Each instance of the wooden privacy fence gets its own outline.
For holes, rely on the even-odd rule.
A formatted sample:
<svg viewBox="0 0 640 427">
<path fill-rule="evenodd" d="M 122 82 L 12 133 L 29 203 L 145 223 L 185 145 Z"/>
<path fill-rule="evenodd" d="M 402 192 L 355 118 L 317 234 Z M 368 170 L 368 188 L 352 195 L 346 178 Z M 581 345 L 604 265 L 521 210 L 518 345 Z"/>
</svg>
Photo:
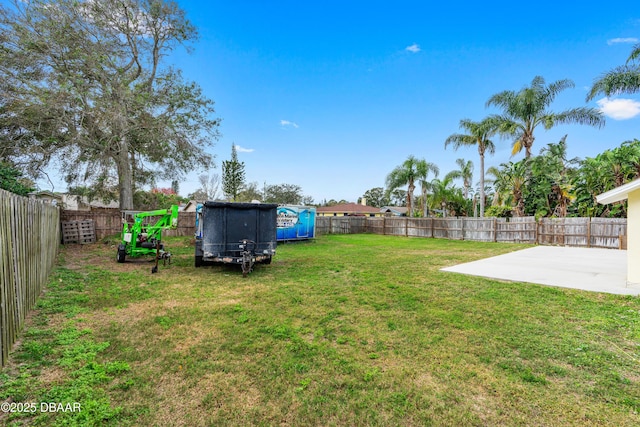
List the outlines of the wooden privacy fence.
<svg viewBox="0 0 640 427">
<path fill-rule="evenodd" d="M 65 222 L 70 221 L 81 221 L 92 220 L 94 223 L 95 235 L 98 240 L 108 236 L 121 233 L 123 225 L 121 211 L 117 209 L 99 209 L 101 210 L 85 211 L 62 210 L 61 220 Z M 194 235 L 195 231 L 195 212 L 179 212 L 178 219 L 178 227 L 174 230 L 163 230 L 163 236 L 185 236 Z M 150 217 L 148 220 L 149 224 L 157 221 L 157 217 Z"/>
<path fill-rule="evenodd" d="M 23 324 L 27 312 L 33 307 L 54 264 L 60 239 L 60 213 L 57 207 L 0 190 L 0 349 L 1 353 L 0 366 L 4 366 L 11 348 Z"/>
<path fill-rule="evenodd" d="M 367 232 L 378 234 L 413 237 L 422 237 L 493 242 L 528 243 L 535 244 L 626 249 L 626 219 L 606 218 L 542 218 L 538 220 L 533 217 L 501 218 L 465 218 L 461 217 L 441 218 L 373 217 L 359 217 L 333 216 L 333 217 L 316 217 L 316 229 L 318 234 L 351 234 Z"/>
</svg>

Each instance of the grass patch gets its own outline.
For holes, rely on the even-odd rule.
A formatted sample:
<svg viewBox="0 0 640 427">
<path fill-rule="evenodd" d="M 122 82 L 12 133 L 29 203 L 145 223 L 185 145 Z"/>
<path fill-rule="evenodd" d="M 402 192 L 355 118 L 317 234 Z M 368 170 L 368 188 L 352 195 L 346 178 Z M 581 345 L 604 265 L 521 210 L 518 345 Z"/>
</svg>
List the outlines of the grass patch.
<svg viewBox="0 0 640 427">
<path fill-rule="evenodd" d="M 167 239 L 175 260 L 152 276 L 146 259 L 116 265 L 113 246 L 102 244 L 64 250 L 63 258 L 0 379 L 0 397 L 17 402 L 80 402 L 84 410 L 79 414 L 28 414 L 4 416 L 6 423 L 45 425 L 424 425 L 640 425 L 640 299 L 493 280 L 438 271 L 442 267 L 504 253 L 524 246 L 369 235 L 324 236 L 314 241 L 280 245 L 271 266 L 258 265 L 246 280 L 237 268 L 216 266 L 194 269 L 192 242 L 187 238 Z"/>
</svg>

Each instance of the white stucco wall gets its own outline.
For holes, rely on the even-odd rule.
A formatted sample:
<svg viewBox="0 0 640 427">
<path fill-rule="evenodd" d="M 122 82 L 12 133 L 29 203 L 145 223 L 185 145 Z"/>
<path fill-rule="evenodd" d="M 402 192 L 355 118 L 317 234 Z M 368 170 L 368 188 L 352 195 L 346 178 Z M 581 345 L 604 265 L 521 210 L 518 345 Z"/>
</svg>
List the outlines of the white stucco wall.
<svg viewBox="0 0 640 427">
<path fill-rule="evenodd" d="M 631 284 L 640 284 L 640 190 L 629 192 L 628 199 L 627 234 L 627 282 Z"/>
</svg>

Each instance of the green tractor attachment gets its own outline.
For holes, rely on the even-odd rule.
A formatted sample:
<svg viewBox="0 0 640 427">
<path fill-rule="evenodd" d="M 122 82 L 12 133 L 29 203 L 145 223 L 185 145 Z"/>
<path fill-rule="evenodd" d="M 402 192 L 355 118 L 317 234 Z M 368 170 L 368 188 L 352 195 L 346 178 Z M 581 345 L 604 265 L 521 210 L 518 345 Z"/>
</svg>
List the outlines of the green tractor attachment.
<svg viewBox="0 0 640 427">
<path fill-rule="evenodd" d="M 133 214 L 133 223 L 126 221 L 126 213 L 123 214 L 123 228 L 121 236 L 121 242 L 118 247 L 117 254 L 117 262 L 121 263 L 125 262 L 125 257 L 155 256 L 155 265 L 152 269 L 152 273 L 157 272 L 158 260 L 161 259 L 165 262 L 170 259 L 171 254 L 165 251 L 161 239 L 161 234 L 163 229 L 176 229 L 178 220 L 178 205 L 172 205 L 170 209 L 157 210 Z M 145 224 L 145 219 L 152 217 L 160 217 L 155 224 Z"/>
</svg>

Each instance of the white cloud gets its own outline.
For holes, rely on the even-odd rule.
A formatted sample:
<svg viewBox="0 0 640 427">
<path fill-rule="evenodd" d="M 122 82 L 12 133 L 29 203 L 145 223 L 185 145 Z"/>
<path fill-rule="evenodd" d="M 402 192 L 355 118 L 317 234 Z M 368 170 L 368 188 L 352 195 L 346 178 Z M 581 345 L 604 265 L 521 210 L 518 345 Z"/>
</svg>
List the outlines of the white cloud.
<svg viewBox="0 0 640 427">
<path fill-rule="evenodd" d="M 235 145 L 236 150 L 237 152 L 250 153 L 254 151 L 254 149 L 249 148 L 245 148 L 238 145 Z"/>
<path fill-rule="evenodd" d="M 621 98 L 615 99 L 604 98 L 597 101 L 598 106 L 600 107 L 600 111 L 605 115 L 615 120 L 623 120 L 632 118 L 640 115 L 640 102 L 630 99 Z"/>
<path fill-rule="evenodd" d="M 283 128 L 285 127 L 289 127 L 298 128 L 299 126 L 294 122 L 293 122 L 286 120 L 280 120 L 280 123 Z"/>
<path fill-rule="evenodd" d="M 420 46 L 417 44 L 415 43 L 405 48 L 405 50 L 413 53 L 417 53 L 421 51 Z"/>
<path fill-rule="evenodd" d="M 632 44 L 640 42 L 640 39 L 633 37 L 630 37 L 626 38 L 615 38 L 607 40 L 607 44 L 609 45 L 618 44 Z"/>
</svg>

